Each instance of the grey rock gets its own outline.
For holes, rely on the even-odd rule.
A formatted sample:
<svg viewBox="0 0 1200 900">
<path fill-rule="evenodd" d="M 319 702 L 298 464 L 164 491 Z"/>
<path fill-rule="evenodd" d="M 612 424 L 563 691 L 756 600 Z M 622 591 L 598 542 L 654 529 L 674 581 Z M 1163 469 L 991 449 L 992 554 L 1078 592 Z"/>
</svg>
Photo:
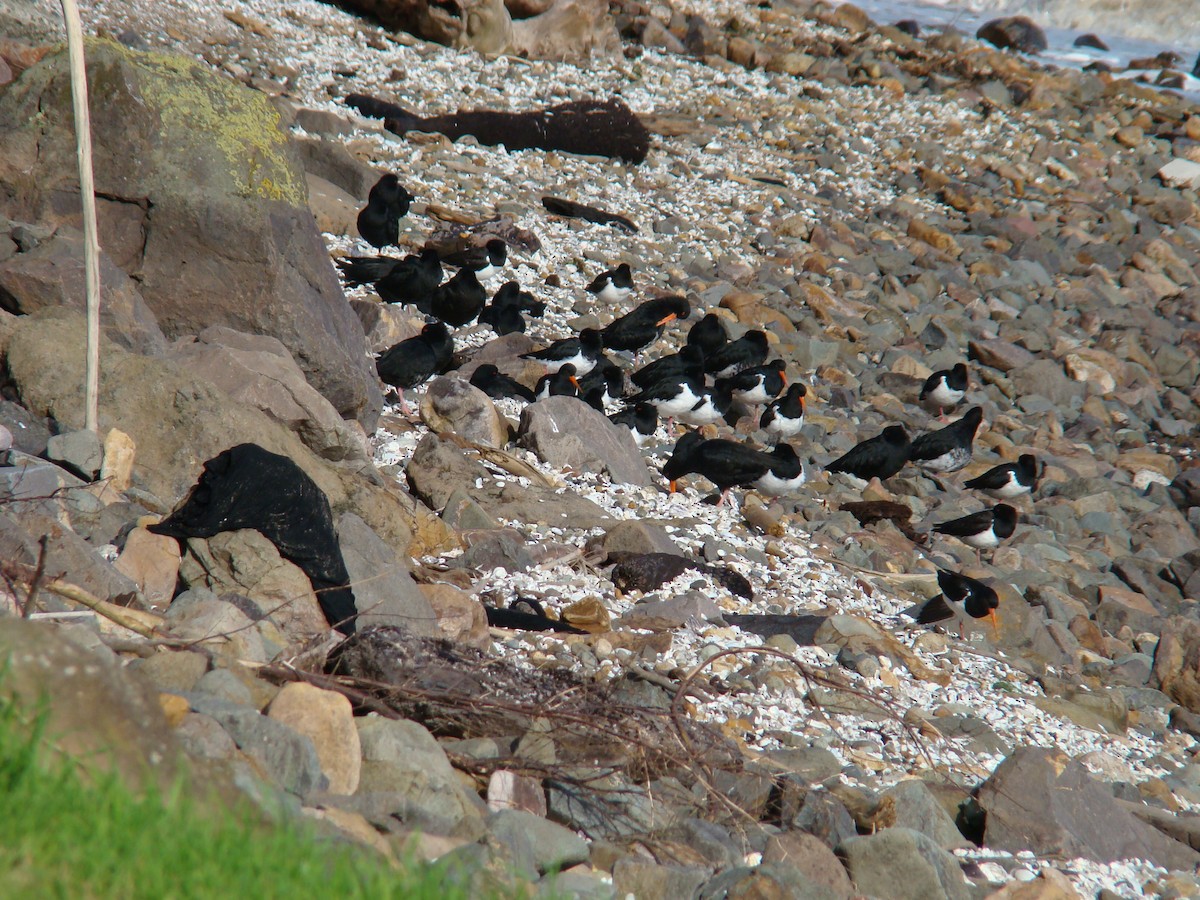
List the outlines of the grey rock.
<svg viewBox="0 0 1200 900">
<path fill-rule="evenodd" d="M 565 397 L 551 397 L 527 406 L 522 412 L 517 441 L 552 466 L 607 473 L 613 481 L 647 487 L 651 482 L 647 466 L 628 429 L 615 425 L 602 414 L 577 398 Z"/>
<path fill-rule="evenodd" d="M 755 868 L 738 867 L 722 872 L 704 884 L 697 895 L 698 900 L 724 900 L 735 897 L 782 897 L 791 900 L 845 900 L 851 896 L 850 890 L 840 891 L 823 884 L 811 882 L 806 875 L 790 867 L 765 863 Z"/>
<path fill-rule="evenodd" d="M 858 891 L 881 900 L 969 900 L 971 895 L 955 857 L 940 847 L 929 837 L 907 828 L 891 827 L 869 836 L 854 837 L 844 841 L 837 848 Z"/>
<path fill-rule="evenodd" d="M 146 659 L 133 662 L 131 666 L 135 668 L 162 692 L 184 692 L 192 690 L 208 668 L 208 658 L 199 652 L 179 650 L 158 653 Z"/>
<path fill-rule="evenodd" d="M 966 840 L 927 785 L 920 780 L 910 779 L 901 782 L 884 792 L 883 799 L 892 801 L 896 815 L 894 825 L 917 831 L 930 838 L 942 848 L 948 850 L 970 847 L 970 842 Z"/>
<path fill-rule="evenodd" d="M 684 594 L 664 600 L 643 602 L 637 604 L 617 621 L 623 627 L 646 628 L 653 624 L 655 630 L 679 628 L 690 622 L 716 621 L 721 619 L 722 611 L 714 599 L 699 591 L 689 591 Z"/>
<path fill-rule="evenodd" d="M 607 529 L 603 535 L 594 541 L 606 554 L 621 552 L 631 552 L 635 553 L 658 552 L 679 555 L 681 550 L 663 526 L 651 523 L 641 519 L 633 519 L 622 521 Z M 594 543 L 590 540 L 589 547 Z"/>
<path fill-rule="evenodd" d="M 857 834 L 855 823 L 845 805 L 826 791 L 809 791 L 804 798 L 799 810 L 792 818 L 790 826 L 813 835 L 829 846 L 835 847 L 843 841 Z"/>
<path fill-rule="evenodd" d="M 216 668 L 202 675 L 195 684 L 194 692 L 206 695 L 237 707 L 255 709 L 254 697 L 248 686 L 229 670 L 224 668 Z"/>
<path fill-rule="evenodd" d="M 709 875 L 704 869 L 667 866 L 631 857 L 626 857 L 619 860 L 613 868 L 613 882 L 619 896 L 632 896 L 642 900 L 677 900 L 677 898 L 694 897 Z"/>
<path fill-rule="evenodd" d="M 19 454 L 15 451 L 10 451 L 10 461 L 13 465 L 0 467 L 0 497 L 9 500 L 25 500 L 47 498 L 63 488 L 82 487 L 86 483 L 56 465 Z"/>
<path fill-rule="evenodd" d="M 1069 858 L 1082 857 L 1103 862 L 1129 858 L 1148 859 L 1167 869 L 1192 868 L 1200 861 L 1200 854 L 1131 816 L 1117 802 L 1104 784 L 1092 778 L 1084 766 L 1059 751 L 1025 746 L 1018 749 L 998 767 L 978 791 L 978 802 L 987 811 L 985 839 L 986 846 L 1014 852 L 1021 850 Z"/>
<path fill-rule="evenodd" d="M 357 624 L 360 629 L 375 625 L 396 625 L 418 635 L 431 636 L 438 634 L 436 614 L 405 565 L 391 548 L 357 514 L 346 512 L 339 517 L 336 524 L 341 551 L 353 586 L 358 614 Z"/>
<path fill-rule="evenodd" d="M 433 510 L 441 510 L 456 491 L 462 491 L 490 514 L 531 523 L 587 528 L 607 525 L 612 522 L 600 507 L 572 492 L 560 494 L 549 488 L 534 484 L 527 487 L 511 481 L 498 484 L 483 466 L 467 458 L 450 442 L 429 433 L 417 446 L 406 470 L 406 476 L 414 494 Z"/>
<path fill-rule="evenodd" d="M 1073 381 L 1065 374 L 1060 364 L 1050 359 L 1039 359 L 1027 365 L 1016 368 L 1008 374 L 1019 394 L 1031 396 L 1040 395 L 1048 399 L 1054 406 L 1066 411 L 1073 409 L 1075 405 L 1081 402 L 1087 390 L 1083 383 Z"/>
<path fill-rule="evenodd" d="M 45 457 L 54 462 L 59 463 L 80 477 L 92 482 L 98 475 L 103 461 L 103 449 L 98 435 L 91 431 L 82 430 L 62 433 L 48 439 Z"/>
<path fill-rule="evenodd" d="M 426 729 L 413 721 L 385 719 L 373 715 L 355 720 L 362 747 L 363 759 L 358 790 L 359 795 L 378 794 L 391 809 L 391 814 L 410 826 L 438 834 L 478 833 L 482 823 L 481 814 L 467 798 L 442 748 Z"/>
<path fill-rule="evenodd" d="M 28 455 L 38 457 L 43 454 L 50 436 L 50 432 L 44 419 L 35 416 L 18 404 L 6 399 L 0 399 L 0 422 L 10 431 L 12 438 L 11 446 Z"/>
<path fill-rule="evenodd" d="M 584 871 L 568 871 L 548 875 L 539 882 L 537 897 L 547 900 L 556 900 L 563 897 L 569 897 L 575 900 L 617 900 L 616 890 L 612 883 L 598 875 L 594 875 Z"/>
<path fill-rule="evenodd" d="M 500 521 L 489 514 L 463 491 L 459 490 L 452 494 L 447 500 L 444 508 L 441 513 L 441 517 L 448 526 L 461 530 L 488 530 L 502 528 Z"/>
<path fill-rule="evenodd" d="M 521 867 L 531 874 L 543 874 L 552 870 L 561 870 L 586 861 L 590 855 L 587 842 L 569 829 L 523 810 L 507 809 L 497 812 L 489 817 L 487 824 L 491 835 L 512 848 L 516 859 L 527 865 Z"/>
<path fill-rule="evenodd" d="M 480 532 L 469 532 L 462 534 L 467 547 L 462 555 L 451 563 L 458 567 L 487 571 L 500 567 L 509 572 L 523 572 L 532 569 L 536 564 L 533 554 L 526 544 L 526 539 L 519 531 L 509 528 L 498 528 Z"/>
<path fill-rule="evenodd" d="M 201 713 L 189 712 L 175 730 L 175 735 L 189 755 L 200 760 L 220 760 L 229 759 L 237 753 L 237 746 L 233 739 L 217 721 L 210 716 Z"/>
<path fill-rule="evenodd" d="M 235 659 L 253 662 L 267 662 L 262 640 L 249 617 L 234 605 L 216 598 L 210 591 L 193 589 L 177 596 L 169 608 L 165 617 L 172 634 L 182 640 L 201 642 Z"/>
<path fill-rule="evenodd" d="M 260 714 L 255 709 L 214 709 L 209 713 L 232 738 L 240 750 L 256 762 L 273 783 L 287 791 L 302 797 L 327 788 L 328 782 L 321 770 L 315 748 L 311 739 L 276 721 Z"/>
<path fill-rule="evenodd" d="M 853 886 L 845 868 L 829 846 L 814 835 L 801 831 L 788 831 L 769 838 L 763 851 L 762 862 L 778 869 L 792 869 L 812 885 L 826 888 L 836 897 L 847 897 L 853 892 Z"/>
</svg>

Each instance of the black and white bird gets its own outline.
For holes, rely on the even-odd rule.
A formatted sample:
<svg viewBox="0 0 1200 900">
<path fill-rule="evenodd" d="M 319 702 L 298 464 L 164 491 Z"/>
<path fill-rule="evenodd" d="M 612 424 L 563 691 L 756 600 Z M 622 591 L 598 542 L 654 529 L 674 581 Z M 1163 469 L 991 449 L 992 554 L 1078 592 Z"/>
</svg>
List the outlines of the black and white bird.
<svg viewBox="0 0 1200 900">
<path fill-rule="evenodd" d="M 977 477 L 964 482 L 965 487 L 983 491 L 996 499 L 1009 500 L 1030 493 L 1037 488 L 1038 479 L 1038 460 L 1031 454 L 1021 454 L 1017 461 L 995 466 Z"/>
<path fill-rule="evenodd" d="M 740 338 L 725 345 L 711 354 L 705 354 L 705 372 L 719 378 L 727 377 L 749 368 L 762 364 L 766 359 L 769 347 L 768 339 L 765 332 L 758 330 L 751 330 Z"/>
<path fill-rule="evenodd" d="M 658 419 L 658 413 L 654 406 L 646 402 L 641 402 L 635 405 L 622 410 L 609 416 L 610 421 L 629 429 L 638 447 L 643 447 L 653 439 L 657 431 Z"/>
<path fill-rule="evenodd" d="M 475 246 L 441 256 L 441 264 L 455 267 L 472 269 L 481 282 L 489 279 L 503 268 L 507 259 L 507 242 L 498 238 L 491 238 L 483 247 Z"/>
<path fill-rule="evenodd" d="M 554 396 L 580 397 L 579 385 L 574 364 L 566 363 L 554 372 L 544 375 L 538 382 L 534 390 L 535 400 L 542 400 Z"/>
<path fill-rule="evenodd" d="M 714 313 L 708 313 L 689 329 L 686 341 L 687 345 L 699 348 L 706 356 L 714 354 L 729 342 L 728 334 L 720 316 Z"/>
<path fill-rule="evenodd" d="M 979 619 L 990 618 L 994 632 L 998 635 L 999 623 L 997 611 L 999 604 L 999 597 L 994 589 L 980 580 L 961 574 L 939 568 L 937 572 L 938 585 L 942 592 L 923 605 L 915 618 L 919 624 L 933 624 L 952 619 L 957 620 L 961 637 L 965 637 L 966 618 Z"/>
<path fill-rule="evenodd" d="M 534 393 L 524 385 L 509 376 L 504 374 L 493 364 L 488 363 L 479 365 L 471 375 L 470 384 L 482 390 L 490 397 L 494 399 L 517 399 L 528 403 L 534 401 Z"/>
<path fill-rule="evenodd" d="M 392 173 L 385 173 L 370 190 L 367 205 L 358 213 L 357 226 L 360 236 L 375 248 L 399 245 L 399 220 L 407 213 L 413 197 L 400 183 L 398 177 Z"/>
<path fill-rule="evenodd" d="M 664 356 L 644 366 L 631 374 L 630 381 L 638 387 L 644 389 L 668 378 L 687 377 L 702 382 L 704 381 L 704 356 L 700 348 L 689 344 L 685 346 L 677 353 Z"/>
<path fill-rule="evenodd" d="M 704 439 L 697 430 L 685 434 L 680 438 L 663 469 L 663 475 L 668 479 L 672 493 L 676 492 L 678 479 L 689 474 L 699 474 L 711 481 L 720 491 L 719 505 L 723 505 L 731 489 L 736 486 L 752 487 L 772 493 L 785 493 L 803 483 L 803 466 L 790 445 L 780 444 L 770 454 L 728 439 Z"/>
<path fill-rule="evenodd" d="M 397 390 L 402 410 L 405 415 L 410 415 L 411 411 L 404 396 L 404 391 L 420 385 L 435 375 L 444 373 L 451 364 L 453 353 L 453 339 L 444 324 L 438 322 L 426 324 L 419 335 L 393 345 L 376 360 L 376 370 L 381 380 Z"/>
<path fill-rule="evenodd" d="M 609 306 L 619 304 L 628 298 L 633 291 L 634 287 L 630 264 L 622 263 L 615 269 L 607 271 L 599 275 L 586 287 L 587 291 L 595 296 L 597 300 Z"/>
<path fill-rule="evenodd" d="M 964 397 L 969 384 L 968 370 L 964 363 L 958 363 L 952 369 L 937 371 L 926 380 L 919 395 L 919 402 L 927 408 L 935 409 L 940 419 L 944 420 L 945 410 L 954 408 Z"/>
<path fill-rule="evenodd" d="M 787 380 L 785 371 L 786 365 L 782 359 L 777 359 L 768 363 L 748 368 L 721 380 L 730 384 L 734 399 L 747 404 L 758 406 L 774 399 L 787 387 Z"/>
<path fill-rule="evenodd" d="M 859 443 L 845 454 L 827 465 L 826 471 L 846 474 L 864 483 L 873 478 L 878 478 L 882 481 L 898 473 L 907 461 L 910 448 L 910 439 L 903 427 L 899 425 L 892 425 L 885 428 L 879 435 Z"/>
<path fill-rule="evenodd" d="M 963 417 L 940 430 L 920 435 L 913 440 L 909 453 L 909 460 L 927 470 L 936 473 L 951 473 L 964 467 L 971 461 L 974 436 L 982 420 L 983 412 L 981 407 L 974 406 Z"/>
<path fill-rule="evenodd" d="M 602 356 L 593 370 L 579 379 L 579 387 L 581 395 L 598 397 L 602 405 L 615 402 L 622 399 L 625 386 L 625 377 L 624 370 L 606 357 Z M 599 393 L 593 394 L 598 387 Z"/>
<path fill-rule="evenodd" d="M 773 441 L 787 440 L 799 434 L 803 426 L 807 388 L 803 383 L 797 382 L 788 386 L 787 391 L 780 397 L 770 403 L 760 417 L 759 426 L 770 435 Z"/>
<path fill-rule="evenodd" d="M 981 560 L 981 551 L 985 549 L 993 550 L 1014 533 L 1018 518 L 1017 510 L 1008 504 L 1000 503 L 990 509 L 986 509 L 946 522 L 934 525 L 932 530 L 936 533 L 954 537 L 977 550 L 977 561 Z"/>
<path fill-rule="evenodd" d="M 521 355 L 522 359 L 531 359 L 543 365 L 548 373 L 553 373 L 566 364 L 571 364 L 574 368 L 577 377 L 588 374 L 597 364 L 603 352 L 603 346 L 600 333 L 597 329 L 585 328 L 576 336 L 555 341 L 546 348 Z"/>
</svg>

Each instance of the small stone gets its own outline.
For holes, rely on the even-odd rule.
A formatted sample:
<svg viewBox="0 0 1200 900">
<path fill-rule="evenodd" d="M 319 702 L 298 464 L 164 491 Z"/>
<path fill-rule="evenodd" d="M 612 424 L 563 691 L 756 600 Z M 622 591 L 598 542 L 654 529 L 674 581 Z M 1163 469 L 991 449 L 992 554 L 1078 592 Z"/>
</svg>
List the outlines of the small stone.
<svg viewBox="0 0 1200 900">
<path fill-rule="evenodd" d="M 329 780 L 329 792 L 335 794 L 352 794 L 358 786 L 361 762 L 361 749 L 350 702 L 344 695 L 301 682 L 286 684 L 271 703 L 267 715 L 312 740 L 322 771 Z"/>
<path fill-rule="evenodd" d="M 112 427 L 105 436 L 103 448 L 103 461 L 100 471 L 100 477 L 112 491 L 124 492 L 130 487 L 133 467 L 136 451 L 136 445 L 131 437 L 118 429 Z"/>
<path fill-rule="evenodd" d="M 92 431 L 80 430 L 52 436 L 47 443 L 46 457 L 52 461 L 60 463 L 69 470 L 88 481 L 94 480 L 103 465 L 103 450 L 99 438 Z"/>
</svg>

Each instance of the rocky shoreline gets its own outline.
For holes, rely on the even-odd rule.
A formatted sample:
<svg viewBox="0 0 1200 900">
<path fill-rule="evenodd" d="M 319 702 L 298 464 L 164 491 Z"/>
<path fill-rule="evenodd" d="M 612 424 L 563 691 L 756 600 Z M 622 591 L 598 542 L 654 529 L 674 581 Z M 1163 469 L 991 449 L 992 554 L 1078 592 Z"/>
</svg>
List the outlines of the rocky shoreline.
<svg viewBox="0 0 1200 900">
<path fill-rule="evenodd" d="M 484 887 L 531 882 L 536 892 L 584 896 L 1006 897 L 1196 896 L 1199 853 L 1200 466 L 1200 182 L 1185 164 L 1200 164 L 1200 111 L 1167 93 L 1105 75 L 1051 70 L 954 33 L 914 38 L 847 5 L 619 7 L 622 53 L 583 63 L 480 57 L 392 33 L 320 2 L 127 3 L 85 4 L 88 30 L 121 38 L 89 50 L 103 104 L 106 327 L 101 441 L 81 432 L 82 316 L 68 312 L 79 273 L 68 145 L 54 120 L 23 115 L 61 98 L 61 65 L 25 33 L 0 48 L 0 202 L 0 345 L 6 372 L 0 418 L 13 440 L 0 480 L 9 612 L 23 614 L 36 583 L 38 625 L 0 619 L 0 641 L 62 671 L 86 658 L 108 686 L 84 713 L 65 700 L 54 711 L 77 752 L 99 746 L 70 723 L 103 718 L 123 768 L 174 771 L 176 752 L 215 782 L 388 853 L 452 859 Z M 464 380 L 484 361 L 529 381 L 541 373 L 518 354 L 617 316 L 581 288 L 618 261 L 632 265 L 640 296 L 686 294 L 695 311 L 717 311 L 732 335 L 760 327 L 814 400 L 796 442 L 810 476 L 794 497 L 713 507 L 697 479 L 670 495 L 659 472 L 674 442 L 662 427 L 645 452 L 578 401 L 490 402 Z M 522 336 L 470 325 L 454 336 L 464 367 L 416 392 L 419 421 L 381 400 L 370 357 L 420 330 L 421 317 L 381 304 L 370 287 L 340 292 L 325 256 L 369 252 L 353 230 L 355 213 L 381 170 L 396 171 L 416 197 L 400 238 L 409 247 L 466 230 L 506 235 L 511 276 L 549 306 Z M 176 542 L 146 529 L 182 501 L 207 459 L 247 440 L 293 460 L 327 497 L 361 617 L 334 676 L 322 666 L 333 645 L 310 580 L 254 530 Z M 651 152 L 642 165 L 419 135 L 400 140 L 340 102 L 352 92 L 384 97 L 431 116 L 462 108 L 529 109 L 588 96 L 620 96 L 652 130 Z M 860 490 L 822 466 L 891 423 L 915 435 L 940 426 L 916 401 L 926 376 L 964 360 L 972 376 L 964 404 L 985 413 L 969 467 L 935 479 L 912 468 Z M 962 481 L 1028 452 L 1043 468 L 1013 537 L 978 564 L 974 550 L 929 528 L 981 507 Z M 909 608 L 936 593 L 935 564 L 985 579 L 1000 593 L 1000 627 L 959 636 L 913 626 Z M 610 553 L 668 551 L 743 577 L 752 597 L 695 568 L 646 591 L 618 591 L 604 562 Z M 486 609 L 530 597 L 584 635 L 488 630 Z M 629 217 L 637 233 L 547 214 L 547 193 Z M 193 112 L 145 126 L 126 96 Z M 907 513 L 860 521 L 848 502 L 899 502 Z M 755 416 L 743 417 L 734 434 L 762 443 Z M 674 324 L 652 352 L 670 352 L 686 333 Z"/>
</svg>

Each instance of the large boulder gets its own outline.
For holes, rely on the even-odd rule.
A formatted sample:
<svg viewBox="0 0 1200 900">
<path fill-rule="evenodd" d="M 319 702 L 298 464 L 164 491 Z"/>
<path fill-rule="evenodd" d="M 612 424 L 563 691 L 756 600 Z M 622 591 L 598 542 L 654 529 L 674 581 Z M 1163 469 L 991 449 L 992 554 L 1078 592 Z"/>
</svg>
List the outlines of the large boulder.
<svg viewBox="0 0 1200 900">
<path fill-rule="evenodd" d="M 612 481 L 644 486 L 651 484 L 649 470 L 629 430 L 613 423 L 586 403 L 575 397 L 554 396 L 529 405 L 523 410 L 517 440 L 550 465 L 608 474 Z"/>
<path fill-rule="evenodd" d="M 308 205 L 304 175 L 279 114 L 268 98 L 190 58 L 158 52 L 138 53 L 113 42 L 92 40 L 87 47 L 101 247 L 139 285 L 141 295 L 168 338 L 197 333 L 213 323 L 277 337 L 294 356 L 312 384 L 345 416 L 373 428 L 382 402 L 360 324 L 346 302 Z M 79 190 L 66 49 L 29 68 L 0 98 L 0 213 L 21 221 L 79 225 Z"/>
</svg>

